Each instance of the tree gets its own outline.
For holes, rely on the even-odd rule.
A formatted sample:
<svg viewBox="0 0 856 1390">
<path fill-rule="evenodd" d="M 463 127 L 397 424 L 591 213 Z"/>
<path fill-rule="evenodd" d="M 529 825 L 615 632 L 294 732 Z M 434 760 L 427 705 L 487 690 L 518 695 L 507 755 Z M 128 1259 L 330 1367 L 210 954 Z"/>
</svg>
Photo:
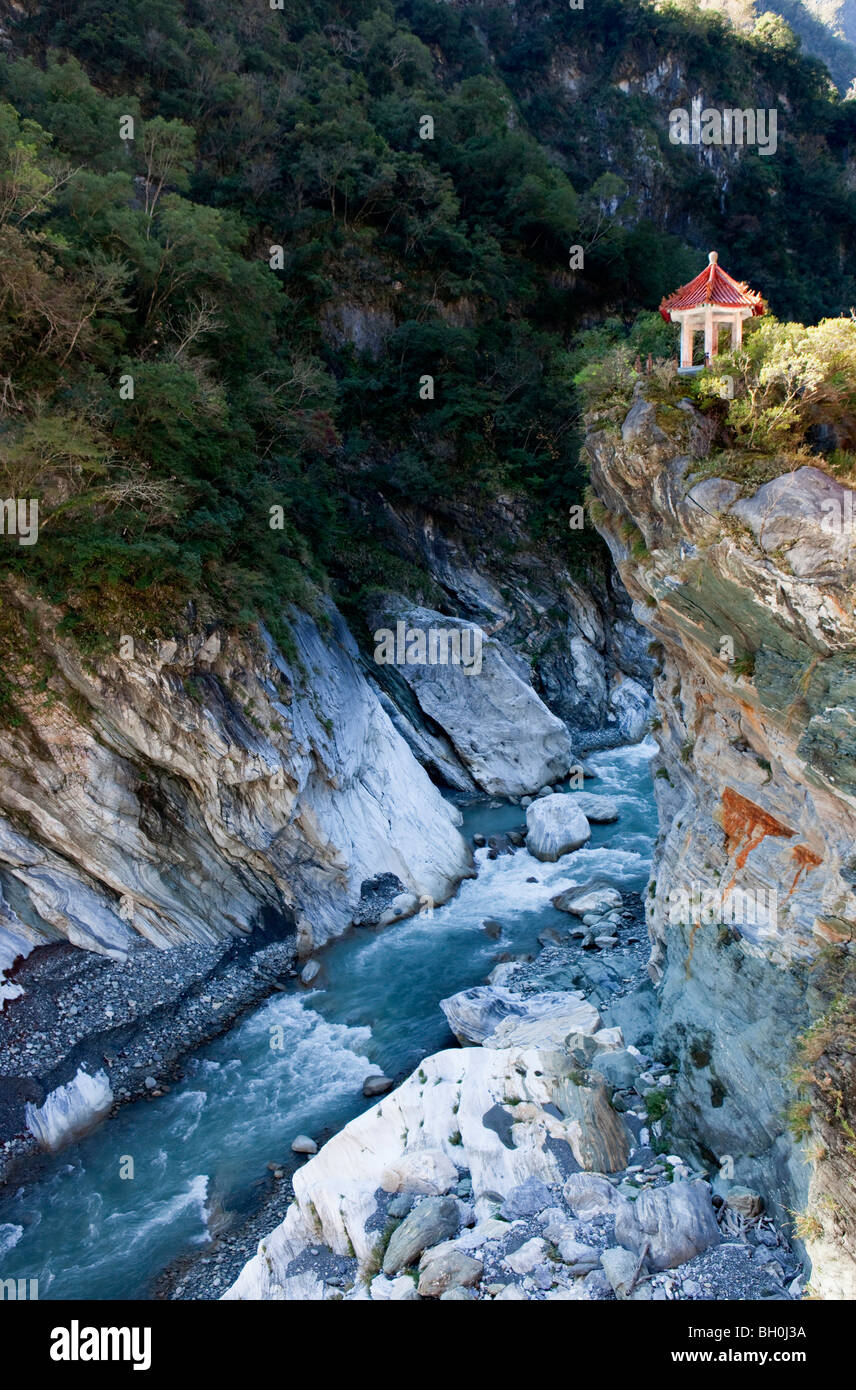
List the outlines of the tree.
<svg viewBox="0 0 856 1390">
<path fill-rule="evenodd" d="M 187 189 L 195 154 L 195 131 L 179 120 L 167 120 L 157 117 L 144 123 L 142 134 L 142 148 L 145 173 L 145 211 L 150 222 L 154 216 L 159 199 L 166 184 L 180 190 Z"/>
</svg>

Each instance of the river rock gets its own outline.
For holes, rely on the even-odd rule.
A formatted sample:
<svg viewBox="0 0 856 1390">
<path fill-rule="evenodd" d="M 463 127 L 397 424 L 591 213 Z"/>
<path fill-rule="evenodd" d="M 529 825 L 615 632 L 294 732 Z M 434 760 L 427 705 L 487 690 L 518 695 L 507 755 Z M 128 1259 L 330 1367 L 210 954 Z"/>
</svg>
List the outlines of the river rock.
<svg viewBox="0 0 856 1390">
<path fill-rule="evenodd" d="M 566 1238 L 575 1239 L 579 1236 L 580 1228 L 580 1223 L 569 1216 L 565 1209 L 556 1204 L 541 1211 L 538 1218 L 542 1226 L 545 1239 L 554 1244 L 558 1245 L 559 1241 Z"/>
<path fill-rule="evenodd" d="M 618 803 L 614 798 L 607 795 L 581 791 L 570 794 L 573 803 L 586 817 L 591 823 L 611 823 L 617 821 L 620 815 L 620 809 Z"/>
<path fill-rule="evenodd" d="M 652 1270 L 670 1268 L 684 1263 L 721 1240 L 713 1209 L 708 1185 L 699 1179 L 691 1182 L 675 1181 L 667 1186 L 642 1191 L 636 1201 L 619 1207 L 615 1223 L 615 1238 L 622 1245 L 639 1255 L 647 1241 L 649 1245 L 648 1262 Z"/>
<path fill-rule="evenodd" d="M 309 960 L 300 972 L 300 981 L 302 985 L 308 986 L 315 981 L 321 972 L 321 964 L 316 960 Z"/>
<path fill-rule="evenodd" d="M 613 1247 L 603 1251 L 600 1257 L 600 1262 L 613 1290 L 620 1301 L 627 1300 L 630 1295 L 630 1287 L 638 1266 L 638 1257 L 623 1247 Z"/>
<path fill-rule="evenodd" d="M 555 896 L 551 901 L 553 906 L 559 910 L 583 918 L 591 913 L 595 919 L 612 910 L 622 907 L 623 900 L 620 892 L 605 882 L 592 883 L 568 890 Z"/>
<path fill-rule="evenodd" d="M 515 1251 L 507 1255 L 504 1261 L 505 1265 L 515 1273 L 522 1275 L 530 1273 L 536 1266 L 542 1262 L 547 1248 L 545 1240 L 539 1237 L 534 1237 L 523 1244 Z"/>
<path fill-rule="evenodd" d="M 581 1287 L 585 1298 L 600 1301 L 608 1298 L 613 1291 L 610 1283 L 603 1268 L 594 1270 L 587 1274 L 581 1282 Z"/>
<path fill-rule="evenodd" d="M 763 1198 L 755 1191 L 750 1188 L 734 1184 L 724 1194 L 725 1200 L 729 1208 L 746 1218 L 753 1218 L 760 1215 L 764 1206 Z"/>
<path fill-rule="evenodd" d="M 533 1216 L 550 1205 L 553 1199 L 549 1187 L 535 1177 L 530 1177 L 523 1183 L 511 1190 L 501 1207 L 501 1216 L 508 1221 L 513 1221 L 519 1218 Z"/>
<path fill-rule="evenodd" d="M 482 925 L 484 932 L 490 939 L 495 940 L 499 938 L 502 934 L 502 925 L 498 922 L 492 919 L 486 919 Z"/>
<path fill-rule="evenodd" d="M 483 1271 L 483 1265 L 481 1261 L 467 1254 L 463 1250 L 448 1245 L 435 1250 L 426 1250 L 420 1260 L 418 1290 L 419 1296 L 437 1298 L 453 1288 L 468 1288 L 479 1280 Z"/>
<path fill-rule="evenodd" d="M 576 807 L 574 798 L 567 794 L 554 794 L 535 801 L 526 811 L 527 830 L 526 847 L 532 855 L 543 862 L 553 862 L 585 844 L 591 835 L 591 828 L 583 812 Z"/>
<path fill-rule="evenodd" d="M 565 1201 L 578 1216 L 584 1219 L 594 1216 L 613 1213 L 621 1206 L 624 1200 L 609 1181 L 598 1173 L 576 1173 L 569 1176 L 564 1185 L 563 1193 Z"/>
<path fill-rule="evenodd" d="M 592 1071 L 598 1073 L 606 1079 L 613 1088 L 626 1089 L 633 1087 L 643 1068 L 641 1061 L 626 1049 L 608 1050 L 597 1054 L 590 1064 Z"/>
<path fill-rule="evenodd" d="M 373 1301 L 409 1301 L 418 1300 L 419 1296 L 416 1286 L 408 1275 L 403 1275 L 390 1279 L 381 1273 L 371 1281 L 370 1290 L 370 1296 Z"/>
<path fill-rule="evenodd" d="M 291 1148 L 294 1153 L 308 1155 L 313 1155 L 317 1153 L 318 1149 L 317 1143 L 310 1137 L 304 1134 L 300 1134 L 292 1141 Z"/>
<path fill-rule="evenodd" d="M 113 1094 L 106 1074 L 102 1069 L 91 1075 L 79 1067 L 72 1080 L 50 1092 L 41 1106 L 26 1102 L 25 1113 L 27 1127 L 43 1149 L 54 1152 L 71 1142 L 80 1138 L 99 1123 L 109 1112 L 113 1103 Z"/>
<path fill-rule="evenodd" d="M 560 1045 L 563 1038 L 573 1032 L 592 1034 L 603 1025 L 596 1009 L 586 1001 L 566 992 L 548 992 L 524 996 L 501 985 L 475 986 L 439 1002 L 453 1032 L 460 1042 L 496 1047 Z"/>
<path fill-rule="evenodd" d="M 586 1274 L 600 1265 L 600 1252 L 598 1248 L 585 1244 L 570 1236 L 565 1236 L 558 1241 L 557 1248 L 560 1259 L 571 1267 L 572 1274 Z"/>
<path fill-rule="evenodd" d="M 384 1274 L 388 1276 L 397 1274 L 414 1263 L 426 1248 L 438 1244 L 457 1233 L 459 1222 L 458 1205 L 452 1197 L 436 1196 L 427 1198 L 412 1210 L 392 1234 L 384 1256 L 382 1268 Z"/>
<path fill-rule="evenodd" d="M 362 1093 L 365 1098 L 373 1098 L 388 1093 L 394 1086 L 394 1080 L 384 1075 L 371 1074 L 364 1080 L 362 1088 Z"/>
<path fill-rule="evenodd" d="M 456 1165 L 439 1149 L 431 1150 L 425 1149 L 408 1153 L 385 1169 L 381 1177 L 380 1186 L 385 1192 L 436 1195 L 445 1195 L 457 1182 L 458 1175 Z"/>
</svg>

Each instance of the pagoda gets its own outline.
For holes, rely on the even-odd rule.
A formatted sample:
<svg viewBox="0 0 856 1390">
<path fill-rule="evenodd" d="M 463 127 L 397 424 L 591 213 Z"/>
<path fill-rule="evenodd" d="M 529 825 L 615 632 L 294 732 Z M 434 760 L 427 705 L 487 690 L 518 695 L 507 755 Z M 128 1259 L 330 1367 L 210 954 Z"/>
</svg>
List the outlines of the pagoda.
<svg viewBox="0 0 856 1390">
<path fill-rule="evenodd" d="M 679 323 L 681 329 L 679 374 L 686 375 L 702 371 L 703 366 L 693 366 L 693 342 L 695 331 L 704 331 L 705 366 L 717 353 L 720 326 L 729 325 L 731 332 L 731 350 L 736 349 L 742 343 L 743 320 L 766 312 L 761 295 L 731 277 L 719 266 L 717 252 L 711 251 L 708 258 L 708 266 L 698 276 L 663 299 L 660 305 L 660 313 L 666 322 Z"/>
</svg>

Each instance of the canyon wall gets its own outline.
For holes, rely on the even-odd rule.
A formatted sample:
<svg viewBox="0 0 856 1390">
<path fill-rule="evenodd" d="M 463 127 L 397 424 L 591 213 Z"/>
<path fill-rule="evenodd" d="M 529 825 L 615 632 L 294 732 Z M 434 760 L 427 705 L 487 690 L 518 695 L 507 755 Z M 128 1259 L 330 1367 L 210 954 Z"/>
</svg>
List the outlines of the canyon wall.
<svg viewBox="0 0 856 1390">
<path fill-rule="evenodd" d="M 456 816 L 416 762 L 362 673 L 355 644 L 339 614 L 329 605 L 317 621 L 296 613 L 292 620 L 293 650 L 288 660 L 265 632 L 253 643 L 219 627 L 204 631 L 192 625 L 176 640 L 139 644 L 128 660 L 114 654 L 87 661 L 56 630 L 61 615 L 16 593 L 16 621 L 32 635 L 17 678 L 15 714 L 0 731 L 0 880 L 4 894 L 0 938 L 9 947 L 64 939 L 97 952 L 121 958 L 136 934 L 161 947 L 191 940 L 210 942 L 247 932 L 269 915 L 291 924 L 303 954 L 346 928 L 360 902 L 362 882 L 382 872 L 396 874 L 411 912 L 423 897 L 442 902 L 471 869 L 470 855 L 456 827 Z"/>
<path fill-rule="evenodd" d="M 845 1057 L 852 1013 L 845 1001 L 856 925 L 856 721 L 856 632 L 851 495 L 820 468 L 803 467 L 759 485 L 716 475 L 709 422 L 688 402 L 659 407 L 638 388 L 621 428 L 592 418 L 587 442 L 594 495 L 593 514 L 633 601 L 634 613 L 659 645 L 657 756 L 654 766 L 661 829 L 647 907 L 653 948 L 649 968 L 660 995 L 659 1044 L 680 1064 L 671 1113 L 672 1133 L 739 1180 L 760 1185 L 782 1211 L 804 1211 L 799 1227 L 814 1267 L 813 1286 L 822 1297 L 853 1297 L 856 1290 L 856 1197 L 852 1176 L 852 1081 Z M 802 1077 L 813 1100 L 810 1143 L 795 1140 L 808 1126 L 794 1070 L 803 1063 L 800 1040 L 814 1024 L 813 1070 Z"/>
</svg>

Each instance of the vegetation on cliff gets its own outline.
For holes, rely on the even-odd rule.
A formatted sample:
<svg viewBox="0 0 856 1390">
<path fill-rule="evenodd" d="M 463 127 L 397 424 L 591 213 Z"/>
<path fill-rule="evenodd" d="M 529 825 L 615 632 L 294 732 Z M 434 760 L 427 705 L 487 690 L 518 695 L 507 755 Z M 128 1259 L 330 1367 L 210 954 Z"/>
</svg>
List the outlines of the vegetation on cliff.
<svg viewBox="0 0 856 1390">
<path fill-rule="evenodd" d="M 68 624 L 86 644 L 118 630 L 149 631 L 191 597 L 238 621 L 275 617 L 284 602 L 332 579 L 340 598 L 382 582 L 416 593 L 424 578 L 396 557 L 378 505 L 385 498 L 454 508 L 455 499 L 510 489 L 530 497 L 535 523 L 564 548 L 592 547 L 592 532 L 568 533 L 564 518 L 586 480 L 579 459 L 577 380 L 595 346 L 579 333 L 594 320 L 602 339 L 617 334 L 695 268 L 694 245 L 727 238 L 740 265 L 787 311 L 840 312 L 856 289 L 835 248 L 852 241 L 856 203 L 844 177 L 854 111 L 830 93 L 821 67 L 800 57 L 785 28 L 741 36 L 699 11 L 608 0 L 584 16 L 537 3 L 518 16 L 502 4 L 451 7 L 428 0 L 303 0 L 286 12 L 209 0 L 90 0 L 54 7 L 28 0 L 8 14 L 9 45 L 0 67 L 0 494 L 40 500 L 39 544 L 3 540 L 3 562 L 68 610 Z M 724 199 L 696 152 L 671 145 L 660 107 L 638 82 L 657 59 L 699 83 L 753 100 L 766 89 L 787 97 L 791 134 L 778 160 L 747 153 L 733 166 Z M 659 351 L 664 338 L 648 318 L 628 340 L 634 351 Z M 570 247 L 584 247 L 584 271 L 569 268 Z M 650 175 L 659 189 L 655 208 L 644 188 Z"/>
<path fill-rule="evenodd" d="M 608 336 L 609 326 L 590 331 L 584 338 L 600 347 L 576 377 L 592 425 L 617 428 L 626 416 L 638 384 L 644 383 L 645 397 L 663 407 L 665 427 L 679 442 L 686 433 L 686 422 L 675 408 L 682 398 L 688 398 L 704 413 L 712 428 L 703 458 L 694 457 L 691 473 L 697 480 L 699 471 L 735 480 L 753 488 L 774 477 L 806 465 L 816 466 L 851 485 L 856 481 L 856 317 L 828 318 L 815 325 L 781 322 L 771 315 L 749 321 L 741 347 L 718 356 L 707 369 L 693 377 L 679 376 L 673 358 L 654 357 L 649 371 L 642 367 L 638 350 L 661 337 L 652 314 L 641 314 L 631 329 Z"/>
</svg>

